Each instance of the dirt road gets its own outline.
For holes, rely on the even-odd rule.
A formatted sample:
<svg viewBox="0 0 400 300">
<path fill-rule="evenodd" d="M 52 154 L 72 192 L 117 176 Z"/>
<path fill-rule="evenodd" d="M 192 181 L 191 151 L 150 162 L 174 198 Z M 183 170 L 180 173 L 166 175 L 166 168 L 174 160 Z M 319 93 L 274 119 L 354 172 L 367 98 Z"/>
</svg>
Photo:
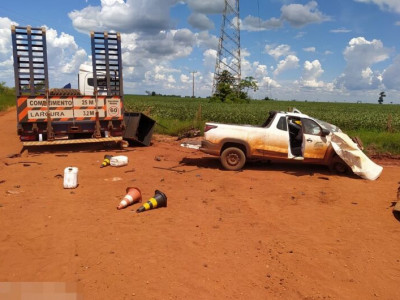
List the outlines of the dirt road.
<svg viewBox="0 0 400 300">
<path fill-rule="evenodd" d="M 395 199 L 400 180 L 400 163 L 395 160 L 376 161 L 385 168 L 379 180 L 368 181 L 355 177 L 332 175 L 323 167 L 252 163 L 242 172 L 222 171 L 217 159 L 193 150 L 183 148 L 172 138 L 154 135 L 152 147 L 130 149 L 123 153 L 116 149 L 100 150 L 90 147 L 47 149 L 45 153 L 34 151 L 12 158 L 7 157 L 22 150 L 16 134 L 15 111 L 0 114 L 0 282 L 77 282 L 84 299 L 400 299 L 400 223 L 392 213 L 391 204 Z M 120 211 L 116 209 L 128 186 L 140 187 L 145 202 L 154 195 L 155 188 L 162 191 L 168 196 L 168 207 L 151 210 L 140 214 L 135 213 L 139 203 Z M 71 165 L 79 168 L 79 186 L 75 189 L 63 189 L 63 169 Z M 105 154 L 123 154 L 129 157 L 129 166 L 99 168 Z"/>
</svg>

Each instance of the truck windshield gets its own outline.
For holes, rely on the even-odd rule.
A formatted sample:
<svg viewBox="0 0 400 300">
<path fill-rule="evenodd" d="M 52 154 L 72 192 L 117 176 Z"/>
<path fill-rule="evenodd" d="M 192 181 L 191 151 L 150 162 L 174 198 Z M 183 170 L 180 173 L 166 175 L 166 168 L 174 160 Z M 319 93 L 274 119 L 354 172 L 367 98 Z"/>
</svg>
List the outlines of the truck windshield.
<svg viewBox="0 0 400 300">
<path fill-rule="evenodd" d="M 332 132 L 341 132 L 340 128 L 339 128 L 336 126 L 321 120 L 315 119 L 315 121 L 317 121 L 323 128 L 328 130 Z"/>
</svg>

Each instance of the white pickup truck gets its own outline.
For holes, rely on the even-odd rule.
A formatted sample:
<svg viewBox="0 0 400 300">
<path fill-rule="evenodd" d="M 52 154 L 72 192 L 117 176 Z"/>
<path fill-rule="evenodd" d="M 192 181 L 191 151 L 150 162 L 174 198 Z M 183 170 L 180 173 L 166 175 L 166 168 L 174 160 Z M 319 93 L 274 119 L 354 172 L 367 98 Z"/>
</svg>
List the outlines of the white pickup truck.
<svg viewBox="0 0 400 300">
<path fill-rule="evenodd" d="M 331 170 L 342 173 L 346 172 L 350 170 L 349 166 L 337 155 L 331 144 L 331 137 L 333 132 L 342 132 L 339 128 L 331 124 L 316 119 L 301 113 L 296 109 L 292 112 L 271 111 L 268 118 L 261 126 L 239 125 L 232 125 L 216 123 L 206 123 L 204 132 L 204 139 L 201 144 L 200 150 L 208 154 L 219 156 L 223 167 L 229 170 L 240 170 L 245 164 L 247 159 L 286 160 L 295 160 L 301 163 L 307 163 L 324 165 L 328 166 Z"/>
</svg>

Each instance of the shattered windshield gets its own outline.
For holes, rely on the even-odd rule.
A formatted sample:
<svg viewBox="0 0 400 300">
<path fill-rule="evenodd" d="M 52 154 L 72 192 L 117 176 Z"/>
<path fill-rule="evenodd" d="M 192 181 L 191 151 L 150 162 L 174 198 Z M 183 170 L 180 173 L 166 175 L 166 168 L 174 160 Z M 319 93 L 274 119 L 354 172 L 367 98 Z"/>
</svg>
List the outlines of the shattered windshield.
<svg viewBox="0 0 400 300">
<path fill-rule="evenodd" d="M 328 130 L 332 132 L 341 132 L 340 128 L 336 126 L 321 120 L 315 119 L 315 121 L 317 121 L 323 128 Z"/>
</svg>

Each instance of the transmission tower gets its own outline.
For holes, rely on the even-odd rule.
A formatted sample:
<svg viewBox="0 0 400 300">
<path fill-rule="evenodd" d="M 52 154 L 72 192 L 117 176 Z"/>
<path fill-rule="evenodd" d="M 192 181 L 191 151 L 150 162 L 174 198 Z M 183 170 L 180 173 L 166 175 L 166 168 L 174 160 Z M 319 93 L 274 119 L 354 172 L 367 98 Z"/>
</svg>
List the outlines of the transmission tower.
<svg viewBox="0 0 400 300">
<path fill-rule="evenodd" d="M 233 76 L 235 78 L 234 89 L 238 90 L 241 79 L 240 31 L 239 6 L 239 0 L 225 0 L 225 4 L 224 8 L 219 42 L 214 77 L 212 94 L 216 93 L 216 88 L 220 74 L 225 70 L 229 71 Z"/>
</svg>

